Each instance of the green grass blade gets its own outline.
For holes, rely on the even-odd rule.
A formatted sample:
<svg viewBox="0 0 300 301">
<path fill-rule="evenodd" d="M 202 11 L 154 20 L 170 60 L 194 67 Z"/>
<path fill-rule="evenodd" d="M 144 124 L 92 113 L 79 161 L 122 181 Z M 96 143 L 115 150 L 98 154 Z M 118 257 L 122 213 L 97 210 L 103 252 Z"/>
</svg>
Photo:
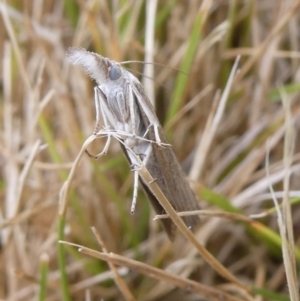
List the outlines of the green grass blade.
<svg viewBox="0 0 300 301">
<path fill-rule="evenodd" d="M 190 72 L 196 51 L 200 40 L 202 27 L 203 23 L 203 16 L 200 12 L 195 20 L 193 28 L 188 41 L 188 45 L 186 53 L 180 68 L 183 72 L 188 73 Z M 177 76 L 175 83 L 175 89 L 172 95 L 172 101 L 166 117 L 166 124 L 170 121 L 178 111 L 180 107 L 183 96 L 187 85 L 188 77 L 180 72 Z"/>
<path fill-rule="evenodd" d="M 66 268 L 65 248 L 64 244 L 58 243 L 58 258 L 60 274 L 60 283 L 62 296 L 62 300 L 65 301 L 70 301 L 72 300 L 70 295 L 68 279 Z M 58 225 L 58 240 L 64 240 L 65 236 L 64 237 L 65 221 L 65 217 L 59 216 Z"/>
<path fill-rule="evenodd" d="M 47 254 L 43 254 L 41 255 L 40 268 L 40 275 L 39 292 L 39 296 L 38 300 L 41 301 L 42 301 L 46 300 L 47 284 L 48 273 L 49 265 L 49 258 Z"/>
<path fill-rule="evenodd" d="M 284 301 L 290 301 L 290 300 L 289 296 L 275 293 L 266 289 L 253 287 L 253 292 L 263 297 L 265 299 L 263 300 Z"/>
<path fill-rule="evenodd" d="M 70 22 L 75 29 L 79 16 L 79 8 L 77 4 L 77 1 L 71 0 L 64 0 L 64 5 L 66 14 Z"/>
<path fill-rule="evenodd" d="M 252 235 L 258 239 L 267 246 L 272 252 L 277 254 L 281 253 L 281 249 L 282 243 L 281 238 L 278 233 L 275 232 L 261 223 L 255 220 L 251 224 L 247 223 L 243 223 L 245 227 Z M 200 193 L 200 197 L 205 200 L 211 204 L 216 206 L 225 211 L 235 213 L 243 213 L 239 209 L 234 207 L 229 200 L 222 196 L 217 194 L 206 188 L 202 186 Z M 295 248 L 295 254 L 296 258 L 300 263 L 300 252 L 299 248 Z"/>
</svg>

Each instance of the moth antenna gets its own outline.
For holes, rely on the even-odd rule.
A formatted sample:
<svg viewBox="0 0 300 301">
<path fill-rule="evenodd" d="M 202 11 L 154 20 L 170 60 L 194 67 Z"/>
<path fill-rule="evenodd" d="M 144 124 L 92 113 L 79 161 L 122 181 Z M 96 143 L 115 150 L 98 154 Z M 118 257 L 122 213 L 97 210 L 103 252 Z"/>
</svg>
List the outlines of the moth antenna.
<svg viewBox="0 0 300 301">
<path fill-rule="evenodd" d="M 166 67 L 173 70 L 183 74 L 187 76 L 188 76 L 188 73 L 187 73 L 180 69 L 166 65 L 165 64 L 150 62 L 146 62 L 135 60 L 128 60 L 130 61 L 126 61 L 119 63 L 120 65 L 132 63 L 146 64 L 150 64 L 163 67 Z"/>
<path fill-rule="evenodd" d="M 152 78 L 149 76 L 144 75 L 142 72 L 135 70 L 134 70 L 130 68 L 127 68 L 125 69 L 133 73 L 140 75 L 144 77 L 152 80 L 156 83 L 158 84 L 158 82 L 153 79 L 155 78 Z"/>
</svg>

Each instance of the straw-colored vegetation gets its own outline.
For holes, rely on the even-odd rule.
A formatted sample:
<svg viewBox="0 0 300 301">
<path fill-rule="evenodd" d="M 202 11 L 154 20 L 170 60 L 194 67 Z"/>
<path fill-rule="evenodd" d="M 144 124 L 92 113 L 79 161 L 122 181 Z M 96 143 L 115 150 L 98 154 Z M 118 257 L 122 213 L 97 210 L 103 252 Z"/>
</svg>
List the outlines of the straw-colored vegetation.
<svg viewBox="0 0 300 301">
<path fill-rule="evenodd" d="M 300 0 L 244 0 L 163 1 L 55 0 L 19 1 L 0 1 L 1 21 L 0 31 L 1 79 L 0 111 L 1 119 L 0 150 L 1 180 L 0 224 L 1 234 L 0 267 L 0 300 L 7 300 L 229 300 L 299 300 L 297 267 L 300 261 L 299 227 L 300 165 L 299 141 L 297 134 L 300 124 L 299 89 L 300 44 L 299 40 Z M 112 143 L 106 156 L 94 161 L 83 152 L 78 162 L 73 165 L 86 139 L 93 133 L 95 122 L 93 83 L 79 68 L 66 62 L 65 52 L 71 46 L 85 48 L 117 61 L 136 60 L 159 63 L 155 65 L 132 63 L 127 66 L 142 82 L 150 99 L 155 101 L 157 114 L 201 204 L 201 226 L 194 234 L 187 232 L 171 243 L 161 228 L 143 193 L 139 192 L 136 212 L 131 216 L 130 211 L 133 189 L 133 176 L 116 140 Z M 88 147 L 89 153 L 100 153 L 106 143 L 104 138 L 95 140 Z M 236 75 L 229 81 L 234 61 L 241 55 Z"/>
</svg>

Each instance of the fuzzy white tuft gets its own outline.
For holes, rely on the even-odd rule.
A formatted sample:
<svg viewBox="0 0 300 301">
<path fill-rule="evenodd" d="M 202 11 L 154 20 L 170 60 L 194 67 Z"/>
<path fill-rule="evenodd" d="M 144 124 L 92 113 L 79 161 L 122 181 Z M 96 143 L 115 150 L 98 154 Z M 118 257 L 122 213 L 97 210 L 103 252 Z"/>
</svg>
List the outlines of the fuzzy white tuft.
<svg viewBox="0 0 300 301">
<path fill-rule="evenodd" d="M 80 65 L 90 77 L 94 79 L 98 84 L 101 84 L 106 77 L 107 63 L 105 59 L 101 56 L 95 53 L 84 50 L 86 49 L 74 48 L 69 48 L 66 54 L 67 57 L 70 62 L 75 65 Z"/>
</svg>

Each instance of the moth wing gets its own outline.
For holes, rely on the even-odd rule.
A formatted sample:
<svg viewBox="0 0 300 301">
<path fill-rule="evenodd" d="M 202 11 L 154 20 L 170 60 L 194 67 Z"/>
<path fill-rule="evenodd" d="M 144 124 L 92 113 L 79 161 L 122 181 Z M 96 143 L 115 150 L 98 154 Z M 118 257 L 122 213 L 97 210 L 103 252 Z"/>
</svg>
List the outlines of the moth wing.
<svg viewBox="0 0 300 301">
<path fill-rule="evenodd" d="M 160 146 L 154 142 L 151 147 L 153 148 L 150 160 L 147 160 L 146 167 L 176 211 L 191 211 L 200 209 L 198 201 L 197 201 L 193 192 L 190 187 L 188 182 L 174 153 L 170 146 Z M 157 120 L 160 139 L 163 144 L 169 144 L 160 124 L 157 119 L 150 101 L 144 93 L 144 90 L 141 84 L 135 82 L 135 88 L 133 91 L 137 100 L 137 105 L 141 113 L 141 117 L 144 123 L 145 127 L 149 129 L 146 138 L 155 142 L 155 134 L 153 125 L 147 113 L 152 112 Z M 160 214 L 164 213 L 164 209 L 148 187 L 147 183 L 143 183 L 143 188 L 157 213 Z M 189 228 L 193 229 L 198 225 L 200 220 L 198 216 L 190 216 L 182 218 Z M 174 237 L 174 231 L 175 225 L 168 219 L 162 219 L 163 224 L 165 223 L 168 228 L 167 232 L 170 237 Z M 144 109 L 147 105 L 147 110 Z"/>
<path fill-rule="evenodd" d="M 157 215 L 158 214 L 162 214 L 166 213 L 164 209 L 159 202 L 155 196 L 149 188 L 147 183 L 144 183 L 144 182 L 141 177 L 139 177 L 140 183 L 144 192 L 151 204 Z M 169 219 L 161 219 L 161 223 L 165 231 L 170 239 L 173 240 L 175 233 L 176 228 L 173 222 Z M 127 159 L 130 164 L 133 164 L 128 153 L 128 152 L 123 144 L 120 144 L 123 151 Z M 158 172 L 154 173 L 149 170 L 150 174 L 154 174 L 158 175 L 160 173 Z M 155 168 L 154 167 L 153 164 L 151 169 Z"/>
</svg>

